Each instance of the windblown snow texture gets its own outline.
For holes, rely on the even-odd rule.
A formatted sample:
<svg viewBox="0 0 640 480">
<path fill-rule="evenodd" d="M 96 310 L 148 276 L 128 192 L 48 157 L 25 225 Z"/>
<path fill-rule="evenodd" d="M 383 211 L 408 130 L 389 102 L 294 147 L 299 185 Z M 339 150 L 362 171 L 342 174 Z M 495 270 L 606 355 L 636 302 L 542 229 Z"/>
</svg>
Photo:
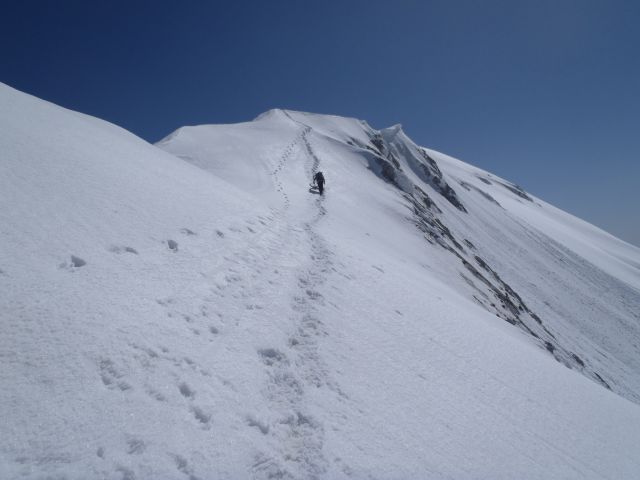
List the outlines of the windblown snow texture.
<svg viewBox="0 0 640 480">
<path fill-rule="evenodd" d="M 640 468 L 640 250 L 542 201 L 513 183 L 414 143 L 396 126 L 378 131 L 359 120 L 274 109 L 245 124 L 181 128 L 154 146 L 115 126 L 0 86 L 0 288 L 0 382 L 0 477 L 81 479 L 338 478 L 636 478 Z M 329 188 L 323 197 L 308 189 L 313 173 L 322 169 Z"/>
</svg>

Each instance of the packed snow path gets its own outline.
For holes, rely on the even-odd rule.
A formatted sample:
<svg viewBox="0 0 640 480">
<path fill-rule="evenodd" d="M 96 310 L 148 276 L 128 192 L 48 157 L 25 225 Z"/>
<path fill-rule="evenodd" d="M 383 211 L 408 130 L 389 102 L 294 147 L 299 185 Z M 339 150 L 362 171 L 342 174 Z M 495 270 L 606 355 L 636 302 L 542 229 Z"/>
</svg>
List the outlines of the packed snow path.
<svg viewBox="0 0 640 480">
<path fill-rule="evenodd" d="M 318 344 L 322 337 L 328 334 L 320 319 L 317 304 L 322 302 L 322 295 L 318 290 L 324 283 L 331 266 L 330 253 L 321 237 L 315 230 L 315 226 L 325 213 L 321 197 L 302 199 L 302 208 L 297 207 L 295 217 L 290 210 L 289 197 L 279 178 L 279 172 L 287 168 L 287 159 L 305 152 L 308 158 L 305 167 L 306 178 L 310 178 L 319 165 L 319 159 L 314 154 L 308 139 L 310 127 L 304 127 L 296 141 L 287 147 L 273 173 L 275 186 L 283 198 L 283 210 L 280 214 L 291 222 L 295 231 L 304 233 L 302 239 L 308 250 L 308 261 L 299 266 L 295 273 L 297 288 L 291 302 L 294 330 L 288 333 L 288 353 L 275 348 L 264 348 L 259 351 L 263 361 L 269 368 L 269 379 L 265 388 L 267 405 L 279 416 L 270 432 L 264 425 L 258 426 L 264 434 L 271 436 L 280 449 L 281 454 L 275 458 L 262 453 L 257 454 L 253 468 L 256 478 L 317 478 L 326 471 L 327 460 L 323 456 L 324 425 L 308 411 L 307 389 L 331 386 L 327 369 L 321 357 Z M 281 245 L 282 250 L 289 248 L 284 238 Z"/>
</svg>

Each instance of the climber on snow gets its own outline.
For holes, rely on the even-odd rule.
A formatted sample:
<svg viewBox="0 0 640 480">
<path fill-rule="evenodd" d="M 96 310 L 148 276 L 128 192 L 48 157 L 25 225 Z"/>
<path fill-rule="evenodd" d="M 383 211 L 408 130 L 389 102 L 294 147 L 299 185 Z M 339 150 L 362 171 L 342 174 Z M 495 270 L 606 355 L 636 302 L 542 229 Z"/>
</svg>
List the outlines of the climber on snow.
<svg viewBox="0 0 640 480">
<path fill-rule="evenodd" d="M 318 171 L 313 177 L 314 185 L 315 183 L 318 187 L 320 194 L 323 194 L 325 179 L 322 172 Z"/>
</svg>

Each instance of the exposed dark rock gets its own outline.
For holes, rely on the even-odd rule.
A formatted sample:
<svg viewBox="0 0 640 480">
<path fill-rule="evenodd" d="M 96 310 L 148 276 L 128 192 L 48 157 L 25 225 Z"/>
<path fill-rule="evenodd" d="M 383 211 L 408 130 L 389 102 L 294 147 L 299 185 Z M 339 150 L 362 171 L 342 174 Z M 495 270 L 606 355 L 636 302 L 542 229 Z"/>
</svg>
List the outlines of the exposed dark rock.
<svg viewBox="0 0 640 480">
<path fill-rule="evenodd" d="M 443 179 L 443 175 L 437 164 L 433 158 L 429 156 L 425 150 L 421 148 L 419 150 L 425 162 L 421 164 L 422 171 L 424 174 L 426 181 L 437 191 L 442 195 L 453 205 L 459 210 L 467 214 L 467 210 L 459 199 L 454 189 Z"/>
<path fill-rule="evenodd" d="M 428 155 L 426 151 L 424 149 L 420 149 L 420 152 L 427 163 L 435 173 L 434 176 L 441 177 L 442 177 L 442 174 L 434 159 Z"/>
<path fill-rule="evenodd" d="M 377 153 L 376 161 L 381 167 L 382 174 L 386 180 L 396 185 L 398 184 L 397 178 L 397 174 L 391 172 L 384 162 L 388 163 L 399 171 L 403 171 L 396 154 L 404 155 L 411 159 L 412 164 L 418 169 L 417 174 L 437 192 L 447 199 L 452 205 L 462 212 L 467 213 L 467 210 L 458 197 L 454 189 L 443 179 L 443 175 L 434 159 L 429 156 L 424 149 L 420 148 L 418 150 L 423 158 L 417 158 L 413 152 L 402 141 L 396 142 L 392 139 L 386 139 L 381 133 L 375 133 L 370 136 L 370 146 L 361 146 Z M 392 144 L 386 144 L 390 140 Z"/>
<path fill-rule="evenodd" d="M 422 201 L 422 202 L 428 210 L 438 213 L 442 213 L 442 211 L 438 208 L 436 204 L 427 193 L 423 191 L 420 187 L 414 186 L 418 199 Z"/>
<path fill-rule="evenodd" d="M 459 200 L 455 191 L 446 183 L 441 189 L 440 193 L 453 205 L 459 210 L 463 212 L 467 213 L 467 211 L 463 204 Z"/>
<path fill-rule="evenodd" d="M 376 134 L 371 138 L 371 142 L 374 146 L 379 154 L 382 155 L 384 154 L 384 148 L 385 150 L 384 142 L 380 134 Z"/>
<path fill-rule="evenodd" d="M 399 187 L 397 181 L 396 170 L 392 164 L 388 161 L 381 157 L 374 157 L 375 161 L 380 169 L 381 174 L 383 179 L 391 183 L 397 187 Z"/>
<path fill-rule="evenodd" d="M 387 158 L 392 162 L 396 169 L 401 169 L 401 168 L 400 164 L 395 156 L 391 153 L 390 153 Z"/>
<path fill-rule="evenodd" d="M 496 200 L 489 194 L 483 190 L 473 185 L 463 181 L 460 181 L 459 184 L 464 188 L 469 191 L 474 191 L 478 193 L 484 197 L 484 198 L 493 203 L 501 207 L 500 203 Z"/>
<path fill-rule="evenodd" d="M 533 199 L 519 186 L 515 184 L 509 184 L 501 182 L 497 182 L 501 185 L 519 197 L 531 202 L 533 202 Z"/>
<path fill-rule="evenodd" d="M 534 313 L 530 312 L 530 316 L 536 321 L 540 324 L 542 325 L 542 322 L 540 318 Z"/>
<path fill-rule="evenodd" d="M 582 367 L 586 366 L 585 365 L 585 364 L 581 358 L 577 355 L 573 353 L 571 354 L 572 358 L 576 361 L 576 363 Z"/>
<path fill-rule="evenodd" d="M 599 373 L 593 372 L 593 374 L 600 383 L 608 389 L 611 390 L 611 389 L 610 385 L 598 374 Z"/>
</svg>

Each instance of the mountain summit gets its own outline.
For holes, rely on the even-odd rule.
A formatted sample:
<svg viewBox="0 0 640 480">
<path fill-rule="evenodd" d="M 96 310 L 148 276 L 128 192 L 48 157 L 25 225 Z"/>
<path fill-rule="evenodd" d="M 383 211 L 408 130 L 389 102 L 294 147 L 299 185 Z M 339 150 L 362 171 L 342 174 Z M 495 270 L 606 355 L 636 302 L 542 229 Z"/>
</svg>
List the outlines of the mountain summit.
<svg viewBox="0 0 640 480">
<path fill-rule="evenodd" d="M 58 107 L 0 84 L 0 287 L 1 418 L 0 469 L 1 478 L 189 478 L 378 479 L 399 478 L 634 478 L 640 469 L 637 453 L 640 432 L 640 250 L 548 204 L 510 181 L 414 143 L 398 125 L 377 131 L 362 120 L 275 109 L 242 124 L 183 127 L 153 146 L 112 124 Z M 322 170 L 327 181 L 323 196 L 309 185 L 316 170 Z"/>
</svg>

